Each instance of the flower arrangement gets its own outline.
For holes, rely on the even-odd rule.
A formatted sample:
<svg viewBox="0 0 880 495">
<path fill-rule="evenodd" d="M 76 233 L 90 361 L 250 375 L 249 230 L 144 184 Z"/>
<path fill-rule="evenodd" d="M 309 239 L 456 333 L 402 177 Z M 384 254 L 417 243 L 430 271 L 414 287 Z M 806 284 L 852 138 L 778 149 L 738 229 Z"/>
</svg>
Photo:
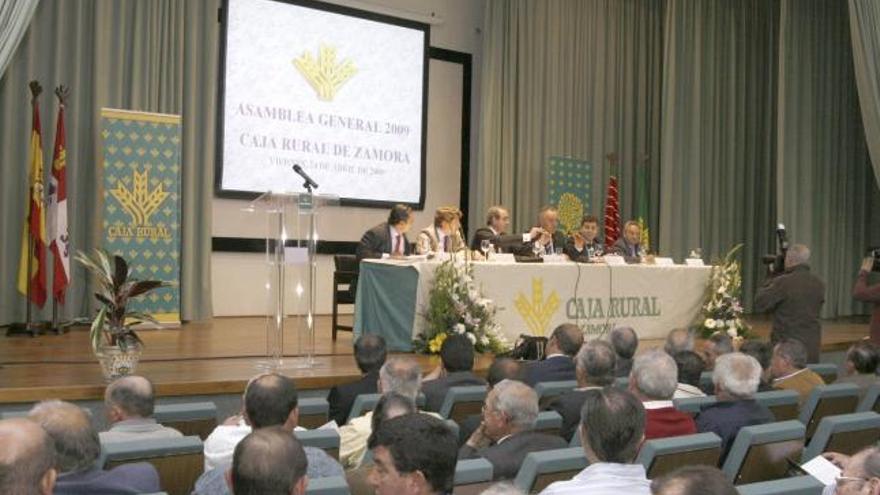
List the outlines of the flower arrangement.
<svg viewBox="0 0 880 495">
<path fill-rule="evenodd" d="M 483 297 L 473 278 L 471 265 L 452 258 L 438 265 L 430 292 L 426 311 L 423 315 L 426 321 L 423 332 L 417 336 L 413 343 L 416 351 L 433 354 L 439 353 L 444 340 L 451 334 L 464 334 L 471 340 L 477 352 L 503 353 L 510 347 L 500 332 L 495 319 L 496 307 L 490 299 Z"/>
<path fill-rule="evenodd" d="M 742 317 L 743 309 L 740 300 L 742 282 L 741 265 L 736 256 L 744 245 L 740 243 L 731 249 L 722 260 L 713 265 L 705 299 L 698 324 L 700 333 L 703 338 L 707 338 L 716 333 L 724 332 L 737 341 L 749 336 L 749 327 Z"/>
</svg>

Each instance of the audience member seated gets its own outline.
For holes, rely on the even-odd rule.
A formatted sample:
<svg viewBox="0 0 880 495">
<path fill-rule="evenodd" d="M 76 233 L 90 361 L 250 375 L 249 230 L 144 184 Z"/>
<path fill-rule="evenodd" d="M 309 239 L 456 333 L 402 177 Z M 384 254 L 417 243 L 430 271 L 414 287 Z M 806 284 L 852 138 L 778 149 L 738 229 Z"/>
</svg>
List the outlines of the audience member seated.
<svg viewBox="0 0 880 495">
<path fill-rule="evenodd" d="M 629 388 L 632 393 L 643 402 L 646 414 L 645 438 L 650 439 L 669 437 L 696 433 L 696 427 L 692 417 L 688 414 L 677 410 L 671 400 L 677 387 L 677 376 L 678 372 L 675 362 L 672 357 L 662 351 L 651 350 L 635 358 L 629 381 Z"/>
<path fill-rule="evenodd" d="M 616 354 L 615 377 L 628 377 L 631 371 L 634 356 L 638 346 L 638 337 L 635 332 L 631 327 L 615 327 L 610 334 L 610 342 Z"/>
<path fill-rule="evenodd" d="M 633 462 L 644 439 L 645 409 L 638 399 L 628 392 L 610 388 L 588 391 L 582 410 L 579 431 L 588 466 L 570 480 L 552 483 L 540 494 L 547 495 L 589 494 L 594 495 L 649 495 L 650 482 L 646 477 L 644 465 Z"/>
<path fill-rule="evenodd" d="M 473 373 L 474 359 L 474 346 L 464 334 L 457 334 L 448 336 L 442 343 L 440 352 L 441 364 L 430 374 L 423 378 L 421 389 L 426 398 L 425 410 L 439 412 L 450 387 L 461 386 L 486 385 L 486 381 Z"/>
<path fill-rule="evenodd" d="M 409 414 L 384 421 L 375 435 L 370 438 L 369 447 L 373 455 L 374 466 L 369 476 L 369 482 L 377 495 L 435 495 L 452 493 L 457 456 L 457 442 L 455 436 L 442 420 L 422 414 Z"/>
<path fill-rule="evenodd" d="M 210 449 L 213 468 L 205 473 L 197 480 L 194 493 L 201 495 L 218 495 L 230 493 L 225 480 L 225 474 L 232 462 L 235 448 L 246 435 L 256 430 L 278 426 L 292 436 L 299 419 L 298 394 L 293 380 L 280 374 L 270 373 L 258 376 L 249 383 L 245 391 L 244 404 L 245 408 L 244 417 L 246 428 L 238 428 L 228 437 L 220 425 L 205 442 L 206 455 Z M 342 467 L 323 450 L 315 447 L 305 447 L 305 454 L 308 459 L 308 477 L 315 478 L 343 475 Z M 244 436 L 237 436 L 244 431 L 248 431 Z"/>
<path fill-rule="evenodd" d="M 481 492 L 480 495 L 526 495 L 520 490 L 510 482 L 500 482 L 492 485 L 486 489 Z"/>
<path fill-rule="evenodd" d="M 664 351 L 671 356 L 675 356 L 677 353 L 685 351 L 694 351 L 694 337 L 692 332 L 685 328 L 677 328 L 669 332 L 666 339 L 664 347 Z"/>
<path fill-rule="evenodd" d="M 546 358 L 541 361 L 529 363 L 525 370 L 525 382 L 531 386 L 539 382 L 571 380 L 575 380 L 575 369 L 573 358 L 577 353 L 583 343 L 583 333 L 577 325 L 566 323 L 555 328 L 547 342 L 546 348 Z"/>
<path fill-rule="evenodd" d="M 490 390 L 498 383 L 505 379 L 518 380 L 522 381 L 522 367 L 519 361 L 509 358 L 497 358 L 490 366 L 487 375 L 488 386 Z M 459 446 L 463 445 L 467 440 L 480 425 L 482 421 L 482 414 L 475 414 L 467 417 L 459 422 Z"/>
<path fill-rule="evenodd" d="M 605 387 L 613 384 L 616 358 L 613 348 L 607 342 L 599 340 L 592 340 L 584 344 L 575 359 L 578 388 L 572 391 L 558 396 L 548 405 L 547 409 L 556 411 L 562 416 L 563 422 L 559 433 L 565 440 L 570 441 L 580 422 L 580 413 L 588 391 Z"/>
<path fill-rule="evenodd" d="M 822 495 L 853 495 L 857 494 L 874 495 L 880 495 L 880 445 L 875 445 L 866 448 L 851 456 L 833 452 L 828 452 L 821 455 L 841 469 L 840 475 L 835 482 L 825 487 Z"/>
<path fill-rule="evenodd" d="M 567 447 L 567 443 L 559 436 L 552 436 L 532 431 L 538 416 L 538 399 L 534 390 L 521 382 L 510 380 L 504 380 L 493 387 L 487 396 L 483 409 L 483 422 L 459 451 L 459 459 L 466 459 L 480 457 L 486 458 L 494 466 L 493 479 L 511 479 L 515 476 L 525 457 L 530 452 Z"/>
<path fill-rule="evenodd" d="M 753 357 L 758 361 L 762 369 L 761 381 L 758 388 L 758 392 L 764 392 L 773 390 L 770 365 L 773 352 L 773 346 L 768 342 L 757 340 L 749 340 L 740 345 L 740 352 Z"/>
<path fill-rule="evenodd" d="M 130 440 L 181 437 L 182 433 L 175 429 L 158 424 L 152 417 L 154 409 L 154 389 L 152 383 L 147 379 L 140 376 L 131 375 L 117 379 L 106 388 L 105 395 L 105 409 L 107 418 L 111 426 L 109 431 L 99 433 L 99 438 L 102 444 Z"/>
<path fill-rule="evenodd" d="M 122 465 L 110 470 L 104 470 L 95 466 L 101 451 L 98 434 L 85 411 L 74 404 L 55 400 L 38 403 L 30 412 L 28 417 L 40 425 L 53 440 L 56 455 L 54 468 L 58 474 L 53 494 L 60 495 L 88 494 L 93 495 L 115 495 L 160 492 L 159 477 L 155 468 L 147 463 L 135 463 Z"/>
<path fill-rule="evenodd" d="M 52 495 L 57 473 L 55 469 L 55 452 L 52 438 L 36 423 L 22 417 L 0 421 L 0 456 L 0 493 L 13 495 Z"/>
<path fill-rule="evenodd" d="M 682 467 L 660 478 L 654 480 L 651 484 L 651 495 L 738 495 L 737 491 L 733 484 L 728 480 L 720 469 L 713 467 L 696 465 Z"/>
<path fill-rule="evenodd" d="M 880 380 L 877 375 L 878 365 L 880 361 L 880 354 L 878 354 L 878 347 L 869 341 L 865 340 L 852 345 L 846 353 L 843 369 L 843 375 L 837 379 L 837 383 L 853 383 L 860 387 L 860 395 L 863 397 L 866 390 L 872 385 L 876 383 Z"/>
<path fill-rule="evenodd" d="M 285 429 L 276 426 L 258 429 L 246 436 L 235 448 L 229 476 L 229 482 L 235 495 L 301 495 L 305 493 L 309 477 L 307 473 L 307 455 L 299 441 Z"/>
<path fill-rule="evenodd" d="M 340 426 L 346 423 L 355 399 L 358 395 L 376 393 L 378 384 L 379 370 L 386 360 L 387 352 L 384 338 L 376 334 L 365 334 L 358 338 L 354 345 L 354 358 L 363 376 L 357 381 L 334 386 L 330 391 L 327 398 L 329 406 L 329 419 L 334 420 Z"/>
<path fill-rule="evenodd" d="M 675 362 L 678 370 L 677 387 L 673 396 L 675 398 L 688 398 L 705 396 L 706 395 L 700 388 L 700 381 L 701 375 L 705 368 L 705 364 L 702 358 L 695 352 L 691 350 L 682 350 L 671 355 Z"/>
<path fill-rule="evenodd" d="M 787 339 L 779 342 L 775 345 L 771 362 L 771 372 L 774 379 L 773 388 L 784 390 L 794 390 L 800 394 L 799 404 L 802 405 L 816 386 L 824 385 L 823 379 L 817 374 L 806 367 L 807 361 L 807 350 L 804 344 L 798 340 L 792 339 Z"/>
<path fill-rule="evenodd" d="M 723 462 L 741 427 L 773 422 L 776 418 L 767 407 L 755 401 L 753 397 L 757 391 L 761 375 L 761 366 L 753 357 L 737 352 L 723 355 L 718 358 L 713 375 L 713 380 L 717 402 L 705 407 L 696 418 L 698 432 L 713 432 L 722 439 L 722 454 L 719 462 Z"/>
<path fill-rule="evenodd" d="M 379 392 L 383 394 L 391 392 L 395 392 L 416 401 L 421 383 L 421 371 L 417 362 L 408 358 L 394 358 L 387 361 L 380 370 L 379 387 Z M 367 443 L 372 430 L 372 420 L 373 412 L 370 411 L 360 417 L 352 419 L 348 424 L 343 426 L 339 429 L 340 437 L 340 461 L 346 469 L 356 468 L 360 466 L 367 448 Z M 426 412 L 425 414 L 440 418 L 436 413 Z"/>
<path fill-rule="evenodd" d="M 706 365 L 706 370 L 710 371 L 714 369 L 715 362 L 718 356 L 729 353 L 734 351 L 732 338 L 725 333 L 721 332 L 717 332 L 709 337 L 705 342 L 701 353 Z"/>
</svg>

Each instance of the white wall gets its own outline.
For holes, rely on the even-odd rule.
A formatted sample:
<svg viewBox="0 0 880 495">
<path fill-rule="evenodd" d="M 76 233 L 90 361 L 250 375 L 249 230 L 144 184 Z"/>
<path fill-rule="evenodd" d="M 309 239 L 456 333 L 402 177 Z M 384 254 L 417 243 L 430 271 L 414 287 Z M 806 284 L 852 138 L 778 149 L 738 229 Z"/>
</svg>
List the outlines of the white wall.
<svg viewBox="0 0 880 495">
<path fill-rule="evenodd" d="M 431 59 L 429 70 L 428 118 L 425 209 L 416 213 L 415 231 L 430 224 L 436 207 L 443 205 L 458 205 L 460 200 L 462 70 L 460 65 Z M 368 2 L 339 0 L 334 3 L 386 13 L 393 8 L 402 18 L 409 15 L 428 16 L 432 13 L 443 22 L 431 26 L 431 46 L 449 49 L 473 54 L 471 150 L 471 168 L 475 168 L 477 125 L 474 116 L 479 106 L 479 51 L 481 40 L 478 32 L 482 25 L 484 0 L 385 0 Z M 266 312 L 265 280 L 266 272 L 263 255 L 248 253 L 218 253 L 212 253 L 212 283 L 214 316 L 262 315 Z M 357 207 L 337 207 L 326 210 L 320 224 L 320 239 L 338 241 L 358 241 L 364 231 L 386 219 L 388 210 Z M 213 236 L 219 237 L 263 238 L 266 232 L 265 222 L 242 211 L 248 201 L 215 198 L 213 202 Z M 332 256 L 320 256 L 318 269 L 317 310 L 319 314 L 330 314 L 333 264 Z"/>
</svg>

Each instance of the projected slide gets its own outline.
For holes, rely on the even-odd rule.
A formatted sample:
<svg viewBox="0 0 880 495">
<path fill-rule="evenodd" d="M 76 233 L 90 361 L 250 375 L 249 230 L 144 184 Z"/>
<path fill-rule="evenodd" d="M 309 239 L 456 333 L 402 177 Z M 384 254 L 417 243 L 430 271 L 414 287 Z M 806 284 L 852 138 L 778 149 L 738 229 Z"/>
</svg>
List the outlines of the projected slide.
<svg viewBox="0 0 880 495">
<path fill-rule="evenodd" d="M 419 203 L 423 201 L 427 25 L 344 9 L 308 1 L 228 0 L 226 7 L 225 61 L 221 84 L 222 113 L 219 121 L 222 157 L 219 181 L 220 193 L 227 192 L 303 191 L 303 180 L 291 170 L 298 163 L 320 186 L 316 193 L 333 194 L 353 202 L 386 203 Z"/>
</svg>

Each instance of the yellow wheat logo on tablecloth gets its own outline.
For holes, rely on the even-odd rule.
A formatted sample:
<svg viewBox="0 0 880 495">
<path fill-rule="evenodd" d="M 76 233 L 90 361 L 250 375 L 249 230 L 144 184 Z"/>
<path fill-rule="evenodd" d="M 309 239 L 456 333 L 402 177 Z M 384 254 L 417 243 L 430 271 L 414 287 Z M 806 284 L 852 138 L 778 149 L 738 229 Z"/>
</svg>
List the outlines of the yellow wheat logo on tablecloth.
<svg viewBox="0 0 880 495">
<path fill-rule="evenodd" d="M 110 190 L 111 194 L 116 198 L 131 217 L 134 226 L 150 226 L 150 218 L 170 193 L 164 191 L 160 181 L 152 191 L 148 191 L 149 182 L 148 171 L 141 173 L 133 170 L 133 186 L 130 190 L 120 181 L 117 188 Z"/>
<path fill-rule="evenodd" d="M 539 278 L 532 278 L 532 296 L 530 301 L 522 292 L 518 294 L 514 304 L 517 310 L 526 323 L 528 327 L 533 335 L 545 335 L 548 326 L 553 316 L 559 307 L 560 301 L 558 294 L 553 290 L 545 301 L 544 296 L 543 279 Z"/>
<path fill-rule="evenodd" d="M 347 59 L 337 63 L 336 59 L 337 49 L 331 46 L 320 45 L 317 60 L 308 52 L 304 52 L 300 57 L 293 60 L 294 65 L 314 89 L 321 100 L 332 101 L 341 86 L 356 74 L 357 69 L 351 60 Z"/>
</svg>

